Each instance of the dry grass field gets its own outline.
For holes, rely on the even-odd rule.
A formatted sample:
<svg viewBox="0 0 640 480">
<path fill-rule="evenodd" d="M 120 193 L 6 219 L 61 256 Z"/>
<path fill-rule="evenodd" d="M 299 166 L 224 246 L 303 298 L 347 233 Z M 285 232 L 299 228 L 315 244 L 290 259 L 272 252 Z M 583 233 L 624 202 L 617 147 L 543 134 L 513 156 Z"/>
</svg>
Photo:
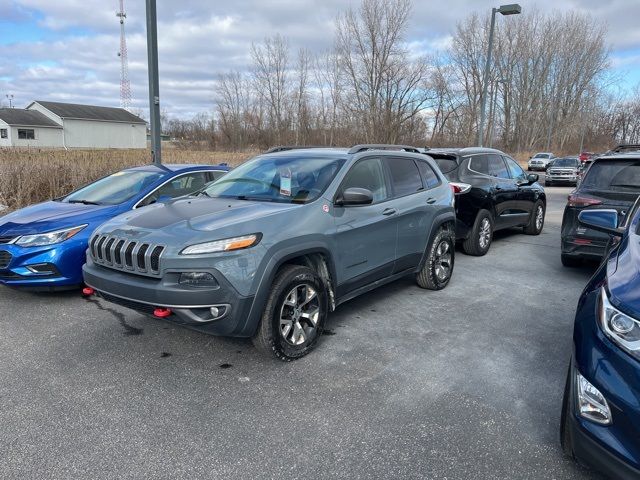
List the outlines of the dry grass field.
<svg viewBox="0 0 640 480">
<path fill-rule="evenodd" d="M 70 150 L 32 149 L 0 149 L 0 204 L 8 207 L 3 213 L 35 203 L 61 196 L 79 187 L 106 175 L 128 167 L 146 164 L 151 162 L 150 150 Z M 225 152 L 193 151 L 173 149 L 163 149 L 163 162 L 167 164 L 177 163 L 214 164 L 225 162 L 232 166 L 237 165 L 254 155 L 256 152 Z"/>
</svg>

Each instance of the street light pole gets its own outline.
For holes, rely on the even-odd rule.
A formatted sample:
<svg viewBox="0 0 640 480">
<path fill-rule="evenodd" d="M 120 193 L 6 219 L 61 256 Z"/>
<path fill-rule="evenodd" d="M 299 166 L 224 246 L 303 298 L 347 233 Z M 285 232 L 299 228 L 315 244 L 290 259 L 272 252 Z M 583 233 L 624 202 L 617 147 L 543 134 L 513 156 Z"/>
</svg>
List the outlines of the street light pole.
<svg viewBox="0 0 640 480">
<path fill-rule="evenodd" d="M 484 128 L 486 113 L 486 100 L 489 76 L 491 63 L 492 49 L 495 25 L 495 19 L 496 13 L 500 13 L 503 15 L 509 15 L 520 14 L 522 10 L 520 4 L 510 4 L 508 5 L 503 5 L 498 8 L 492 8 L 491 20 L 488 44 L 487 54 L 484 71 L 483 80 L 483 85 L 481 99 L 480 119 L 478 131 L 477 142 L 479 147 L 483 147 Z"/>
<path fill-rule="evenodd" d="M 149 98 L 151 137 L 151 148 L 153 165 L 162 166 L 161 149 L 161 135 L 160 112 L 159 87 L 158 57 L 157 38 L 157 25 L 156 0 L 146 0 L 146 15 L 148 62 L 149 90 Z"/>
</svg>

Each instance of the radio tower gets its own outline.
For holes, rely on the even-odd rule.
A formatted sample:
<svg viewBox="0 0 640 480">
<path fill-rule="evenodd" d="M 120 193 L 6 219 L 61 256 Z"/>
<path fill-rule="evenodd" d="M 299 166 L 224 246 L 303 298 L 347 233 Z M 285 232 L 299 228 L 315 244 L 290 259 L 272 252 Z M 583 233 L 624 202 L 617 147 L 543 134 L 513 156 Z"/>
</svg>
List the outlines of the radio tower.
<svg viewBox="0 0 640 480">
<path fill-rule="evenodd" d="M 120 48 L 118 55 L 121 61 L 121 72 L 120 95 L 120 103 L 121 107 L 128 110 L 131 106 L 132 94 L 128 71 L 128 58 L 126 42 L 124 21 L 126 17 L 126 14 L 124 10 L 124 0 L 119 0 L 120 11 L 115 14 L 120 20 L 120 28 L 121 32 L 120 43 Z"/>
</svg>

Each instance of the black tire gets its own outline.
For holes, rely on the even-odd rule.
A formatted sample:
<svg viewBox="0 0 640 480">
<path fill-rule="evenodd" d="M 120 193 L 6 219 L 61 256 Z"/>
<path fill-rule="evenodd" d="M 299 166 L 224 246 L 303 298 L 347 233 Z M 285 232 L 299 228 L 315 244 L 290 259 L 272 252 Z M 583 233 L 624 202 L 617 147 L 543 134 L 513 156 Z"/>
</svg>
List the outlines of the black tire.
<svg viewBox="0 0 640 480">
<path fill-rule="evenodd" d="M 528 235 L 539 235 L 542 231 L 544 227 L 544 223 L 546 212 L 546 207 L 544 203 L 539 199 L 534 205 L 531 216 L 529 222 L 524 229 L 524 233 Z"/>
<path fill-rule="evenodd" d="M 312 350 L 322 333 L 328 310 L 327 292 L 324 283 L 315 271 L 305 266 L 293 265 L 285 265 L 278 273 L 272 285 L 258 329 L 252 340 L 256 348 L 283 361 L 289 361 L 302 357 Z M 310 312 L 309 307 L 317 307 L 318 311 L 314 324 L 310 319 L 300 316 Z M 307 297 L 310 288 L 315 294 L 315 299 L 304 305 L 299 297 L 303 295 Z M 281 323 L 281 318 L 292 317 L 289 331 Z"/>
<path fill-rule="evenodd" d="M 493 218 L 490 212 L 486 210 L 480 210 L 476 218 L 472 229 L 467 239 L 463 243 L 463 250 L 466 254 L 474 256 L 484 256 L 489 250 L 492 241 L 494 230 L 494 223 Z M 487 239 L 486 225 L 487 226 L 486 220 L 487 221 L 489 230 Z"/>
<path fill-rule="evenodd" d="M 583 261 L 579 258 L 574 257 L 566 254 L 561 254 L 561 261 L 563 266 L 569 268 L 576 268 L 581 266 L 582 262 Z"/>
<path fill-rule="evenodd" d="M 452 275 L 455 262 L 455 235 L 452 229 L 445 227 L 441 227 L 427 247 L 426 252 L 426 258 L 424 264 L 421 269 L 416 275 L 416 282 L 422 288 L 432 290 L 440 290 L 445 288 L 448 284 Z"/>
<path fill-rule="evenodd" d="M 560 427 L 560 442 L 564 455 L 573 460 L 575 460 L 570 425 L 570 417 L 571 413 L 570 409 L 571 395 L 571 367 L 569 367 L 564 391 Z"/>
</svg>

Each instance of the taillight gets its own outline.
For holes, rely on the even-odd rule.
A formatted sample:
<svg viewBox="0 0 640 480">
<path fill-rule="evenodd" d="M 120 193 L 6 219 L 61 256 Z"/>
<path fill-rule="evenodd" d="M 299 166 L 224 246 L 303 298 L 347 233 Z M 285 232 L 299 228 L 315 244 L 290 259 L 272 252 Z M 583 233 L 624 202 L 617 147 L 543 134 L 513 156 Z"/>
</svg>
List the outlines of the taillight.
<svg viewBox="0 0 640 480">
<path fill-rule="evenodd" d="M 450 186 L 454 194 L 463 194 L 469 192 L 471 188 L 471 185 L 463 183 L 454 182 L 450 182 Z"/>
<path fill-rule="evenodd" d="M 601 201 L 590 197 L 585 197 L 578 194 L 572 194 L 568 196 L 568 206 L 581 208 L 590 206 L 599 205 L 603 203 Z"/>
</svg>

